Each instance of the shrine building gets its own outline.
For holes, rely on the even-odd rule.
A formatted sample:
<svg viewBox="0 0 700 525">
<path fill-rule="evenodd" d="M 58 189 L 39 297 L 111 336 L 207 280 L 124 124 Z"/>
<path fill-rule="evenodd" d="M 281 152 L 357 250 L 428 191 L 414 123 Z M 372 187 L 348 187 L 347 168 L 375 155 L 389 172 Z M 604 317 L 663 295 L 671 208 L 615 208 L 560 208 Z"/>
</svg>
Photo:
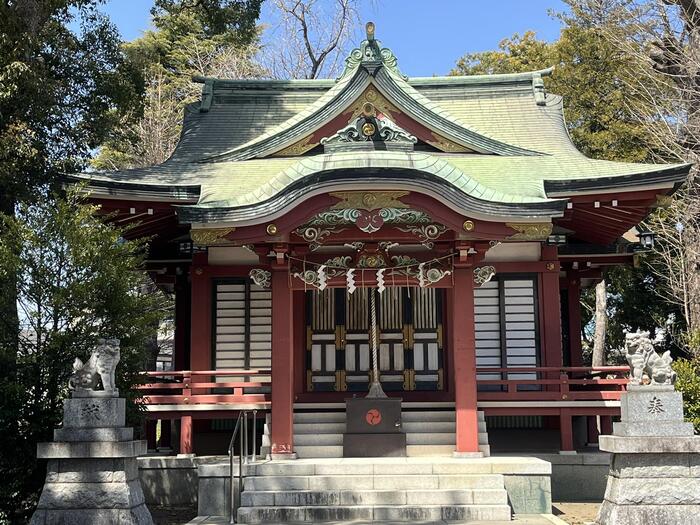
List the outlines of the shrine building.
<svg viewBox="0 0 700 525">
<path fill-rule="evenodd" d="M 202 99 L 187 106 L 181 138 L 172 156 L 161 165 L 124 171 L 82 174 L 93 199 L 117 224 L 134 226 L 127 235 L 151 237 L 148 269 L 157 284 L 175 296 L 175 335 L 171 367 L 150 373 L 152 382 L 141 387 L 151 430 L 160 421 L 159 438 L 179 453 L 225 453 L 233 422 L 241 410 L 257 410 L 260 451 L 278 458 L 343 456 L 341 431 L 319 426 L 301 433 L 304 422 L 317 424 L 345 410 L 345 399 L 365 396 L 371 382 L 375 347 L 380 384 L 390 398 L 401 398 L 408 455 L 488 454 L 490 448 L 533 450 L 549 438 L 553 448 L 570 453 L 609 431 L 626 384 L 627 367 L 584 367 L 581 339 L 581 289 L 596 284 L 607 265 L 631 265 L 647 239 L 629 233 L 686 179 L 690 166 L 625 163 L 587 158 L 573 146 L 564 118 L 562 97 L 547 92 L 543 80 L 552 69 L 517 74 L 408 78 L 401 73 L 397 57 L 376 40 L 371 26 L 366 39 L 348 57 L 341 77 L 329 80 L 239 80 L 195 78 L 202 86 Z M 438 421 L 434 429 L 411 430 L 411 422 Z"/>
</svg>

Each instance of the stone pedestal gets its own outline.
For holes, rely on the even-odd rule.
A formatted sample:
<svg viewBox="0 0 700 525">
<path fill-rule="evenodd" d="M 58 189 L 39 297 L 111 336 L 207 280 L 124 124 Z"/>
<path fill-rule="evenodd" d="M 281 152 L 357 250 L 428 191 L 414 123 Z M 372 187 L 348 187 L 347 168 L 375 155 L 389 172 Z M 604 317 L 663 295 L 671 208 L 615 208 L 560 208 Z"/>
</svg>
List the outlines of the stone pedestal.
<svg viewBox="0 0 700 525">
<path fill-rule="evenodd" d="M 692 424 L 683 422 L 682 395 L 671 386 L 638 386 L 630 385 L 629 390 L 621 399 L 621 422 L 614 425 L 613 435 L 600 436 L 600 450 L 612 453 L 610 470 L 604 499 L 596 521 L 600 525 L 634 525 L 638 524 L 689 525 L 700 525 L 700 437 L 694 436 Z"/>
<path fill-rule="evenodd" d="M 125 399 L 111 396 L 99 391 L 75 391 L 73 397 L 64 401 L 63 427 L 54 431 L 54 442 L 38 444 L 37 457 L 48 460 L 47 476 L 37 508 L 31 520 L 32 525 L 64 524 L 77 525 L 109 524 L 130 525 L 153 525 L 153 520 L 146 506 L 143 492 L 139 481 L 136 457 L 146 453 L 146 442 L 133 440 L 133 429 L 125 427 Z"/>
</svg>

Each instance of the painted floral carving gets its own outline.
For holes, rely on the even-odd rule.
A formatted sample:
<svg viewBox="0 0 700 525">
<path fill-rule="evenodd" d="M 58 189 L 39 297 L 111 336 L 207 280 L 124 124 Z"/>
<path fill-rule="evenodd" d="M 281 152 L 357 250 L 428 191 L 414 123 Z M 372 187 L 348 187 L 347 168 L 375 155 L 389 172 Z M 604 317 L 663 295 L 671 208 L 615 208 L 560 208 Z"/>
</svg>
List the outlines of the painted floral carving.
<svg viewBox="0 0 700 525">
<path fill-rule="evenodd" d="M 304 225 L 294 230 L 297 234 L 309 243 L 312 251 L 318 249 L 330 235 L 345 230 L 344 226 L 354 225 L 362 232 L 371 234 L 377 232 L 386 225 L 399 226 L 399 230 L 416 235 L 421 243 L 431 249 L 434 245 L 433 240 L 439 238 L 448 228 L 441 224 L 432 222 L 431 217 L 422 211 L 408 208 L 383 207 L 371 210 L 355 208 L 332 209 L 321 212 L 314 216 Z"/>
</svg>

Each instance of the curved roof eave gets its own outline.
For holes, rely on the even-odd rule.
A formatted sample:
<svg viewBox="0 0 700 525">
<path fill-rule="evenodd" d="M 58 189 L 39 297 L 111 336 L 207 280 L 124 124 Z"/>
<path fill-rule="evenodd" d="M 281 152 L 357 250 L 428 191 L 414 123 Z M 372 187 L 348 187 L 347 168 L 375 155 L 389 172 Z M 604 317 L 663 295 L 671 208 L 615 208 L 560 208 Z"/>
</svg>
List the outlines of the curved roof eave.
<svg viewBox="0 0 700 525">
<path fill-rule="evenodd" d="M 199 199 L 201 192 L 201 184 L 195 184 L 180 185 L 166 184 L 137 183 L 129 181 L 120 181 L 100 179 L 87 176 L 67 175 L 63 178 L 67 183 L 76 184 L 85 184 L 90 195 L 99 198 L 105 198 L 118 199 L 131 198 L 135 200 L 141 200 L 175 202 L 180 201 L 195 202 Z"/>
<path fill-rule="evenodd" d="M 660 184 L 669 184 L 675 189 L 686 181 L 693 164 L 674 164 L 676 165 L 661 166 L 656 170 L 625 175 L 621 175 L 583 179 L 549 180 L 543 180 L 544 189 L 547 196 L 553 198 L 566 196 L 576 193 L 601 191 L 630 188 Z"/>
<path fill-rule="evenodd" d="M 548 219 L 562 216 L 566 205 L 566 199 L 543 199 L 527 202 L 518 202 L 505 195 L 497 194 L 463 175 L 471 184 L 471 191 L 465 191 L 436 172 L 420 168 L 357 167 L 340 169 L 323 169 L 299 177 L 268 199 L 258 202 L 233 204 L 229 201 L 216 201 L 190 206 L 178 206 L 178 215 L 182 223 L 214 223 L 223 222 L 259 224 L 299 204 L 314 195 L 331 191 L 377 187 L 384 189 L 396 187 L 429 195 L 442 200 L 447 206 L 464 215 L 495 221 L 519 218 L 525 220 Z M 362 177 L 358 178 L 357 172 L 362 170 Z M 491 194 L 490 200 L 484 197 Z"/>
</svg>

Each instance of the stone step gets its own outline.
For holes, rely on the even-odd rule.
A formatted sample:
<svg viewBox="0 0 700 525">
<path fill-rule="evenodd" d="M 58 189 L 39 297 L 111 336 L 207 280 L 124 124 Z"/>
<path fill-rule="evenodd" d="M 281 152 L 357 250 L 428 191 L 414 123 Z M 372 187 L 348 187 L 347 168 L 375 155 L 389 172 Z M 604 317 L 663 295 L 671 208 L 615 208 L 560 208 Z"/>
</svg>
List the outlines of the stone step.
<svg viewBox="0 0 700 525">
<path fill-rule="evenodd" d="M 341 412 L 294 412 L 293 417 L 293 423 L 345 423 L 345 411 Z"/>
<path fill-rule="evenodd" d="M 238 523 L 273 523 L 306 522 L 316 523 L 329 522 L 344 522 L 361 520 L 368 521 L 393 521 L 412 522 L 420 520 L 481 521 L 506 521 L 511 519 L 510 507 L 506 505 L 401 505 L 399 506 L 329 506 L 325 507 L 311 506 L 277 506 L 241 507 L 238 511 Z"/>
<path fill-rule="evenodd" d="M 407 445 L 406 450 L 406 455 L 409 457 L 424 457 L 429 456 L 452 457 L 455 450 L 455 445 L 444 445 L 424 444 L 422 445 Z"/>
<path fill-rule="evenodd" d="M 343 458 L 343 449 L 342 445 L 300 445 L 296 443 L 294 449 L 298 458 Z M 452 456 L 455 449 L 455 445 L 445 445 L 424 444 L 420 445 L 407 445 L 406 450 L 406 456 L 411 457 L 438 456 Z M 479 451 L 486 457 L 490 456 L 490 446 L 487 444 L 479 444 Z M 261 450 L 261 455 L 269 454 L 269 442 L 265 444 L 265 439 L 263 439 L 263 447 Z"/>
<path fill-rule="evenodd" d="M 376 489 L 383 490 L 472 489 L 501 489 L 505 486 L 503 476 L 499 474 L 425 474 L 423 475 L 339 475 L 289 476 L 252 476 L 244 478 L 244 490 L 248 491 L 337 490 L 345 489 L 362 490 Z"/>
<path fill-rule="evenodd" d="M 345 490 L 323 491 L 300 490 L 292 491 L 245 491 L 242 495 L 241 506 L 246 507 L 269 506 L 294 506 L 383 505 L 470 505 L 474 504 L 485 505 L 507 505 L 507 492 L 502 489 L 482 489 L 410 490 Z"/>
<path fill-rule="evenodd" d="M 293 428 L 294 434 L 327 433 L 332 433 L 341 434 L 345 432 L 346 428 L 345 422 L 330 423 L 306 422 L 294 423 Z"/>
<path fill-rule="evenodd" d="M 297 455 L 298 458 L 339 458 L 343 457 L 343 445 L 307 445 L 307 446 L 295 444 L 294 451 Z"/>
<path fill-rule="evenodd" d="M 434 432 L 432 433 L 406 433 L 406 441 L 407 445 L 450 445 L 454 448 L 456 441 L 456 437 L 453 432 L 445 433 Z M 301 446 L 322 445 L 343 445 L 343 434 L 317 433 L 313 434 L 309 433 L 295 434 L 294 439 L 295 447 Z M 488 444 L 488 437 L 484 434 L 479 434 L 479 444 Z"/>
<path fill-rule="evenodd" d="M 456 425 L 454 421 L 410 421 L 402 420 L 403 431 L 408 433 L 431 432 L 450 432 L 454 433 L 456 429 Z M 295 434 L 312 433 L 344 433 L 346 429 L 345 422 L 313 422 L 310 421 L 294 423 L 293 427 Z M 486 433 L 486 427 L 485 422 L 479 422 L 479 432 Z M 269 428 L 266 424 L 265 431 L 269 433 Z"/>
<path fill-rule="evenodd" d="M 456 425 L 454 421 L 417 421 L 413 422 L 403 420 L 402 425 L 403 431 L 407 433 L 431 433 L 435 432 L 446 433 L 454 433 L 456 430 Z M 294 434 L 329 433 L 344 433 L 347 428 L 344 422 L 329 423 L 307 422 L 301 422 L 293 424 Z M 485 422 L 479 422 L 479 433 L 487 434 Z M 270 429 L 268 425 L 265 425 L 265 433 L 269 433 Z"/>
<path fill-rule="evenodd" d="M 401 419 L 405 422 L 450 422 L 454 423 L 456 418 L 454 411 L 443 411 L 439 410 L 431 411 L 409 411 L 403 410 Z M 345 423 L 345 411 L 335 411 L 333 412 L 294 412 L 294 423 Z M 478 420 L 485 422 L 484 413 L 481 411 L 478 412 Z"/>
<path fill-rule="evenodd" d="M 316 462 L 299 461 L 259 463 L 254 465 L 250 464 L 246 465 L 247 476 L 269 477 L 278 476 L 305 476 L 322 475 L 326 476 L 361 475 L 367 476 L 378 475 L 424 475 L 457 474 L 470 475 L 491 474 L 492 463 L 476 460 L 442 461 L 430 462 L 425 461 L 409 462 L 402 458 L 384 458 L 375 462 L 369 461 L 365 462 L 365 457 L 358 460 L 327 461 L 323 460 Z M 228 462 L 217 465 L 226 473 L 228 472 Z M 450 447 L 450 457 L 453 449 Z"/>
<path fill-rule="evenodd" d="M 331 434 L 320 433 L 316 434 L 294 434 L 294 441 L 295 449 L 300 446 L 333 445 L 340 445 L 342 448 L 343 440 L 343 434 Z"/>
</svg>

